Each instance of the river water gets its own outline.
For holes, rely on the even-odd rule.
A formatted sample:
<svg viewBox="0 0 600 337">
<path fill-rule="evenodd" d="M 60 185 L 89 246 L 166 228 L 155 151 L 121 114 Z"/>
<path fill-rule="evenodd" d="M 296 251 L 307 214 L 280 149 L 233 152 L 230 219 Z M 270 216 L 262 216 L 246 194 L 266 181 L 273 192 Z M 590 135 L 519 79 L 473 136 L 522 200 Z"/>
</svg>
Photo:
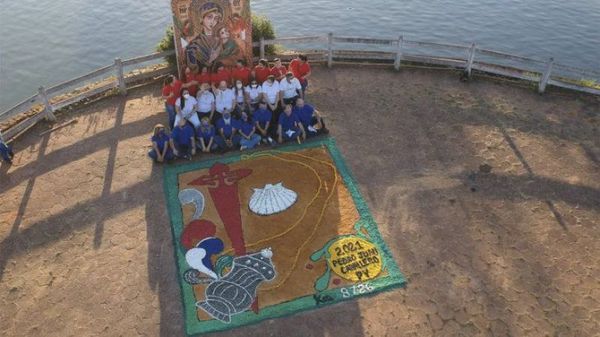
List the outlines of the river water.
<svg viewBox="0 0 600 337">
<path fill-rule="evenodd" d="M 273 22 L 278 36 L 332 33 L 337 34 L 395 38 L 402 33 L 406 39 L 437 42 L 474 43 L 486 48 L 545 59 L 553 56 L 558 63 L 600 70 L 600 0 L 519 0 L 343 0 L 301 0 L 253 0 L 250 5 L 254 13 L 267 15 Z M 168 0 L 141 1 L 125 0 L 62 0 L 58 1 L 40 0 L 0 1 L 0 112 L 36 92 L 40 85 L 48 86 L 85 73 L 113 62 L 116 57 L 127 58 L 153 52 L 156 44 L 164 34 L 165 28 L 171 24 L 170 4 Z"/>
</svg>

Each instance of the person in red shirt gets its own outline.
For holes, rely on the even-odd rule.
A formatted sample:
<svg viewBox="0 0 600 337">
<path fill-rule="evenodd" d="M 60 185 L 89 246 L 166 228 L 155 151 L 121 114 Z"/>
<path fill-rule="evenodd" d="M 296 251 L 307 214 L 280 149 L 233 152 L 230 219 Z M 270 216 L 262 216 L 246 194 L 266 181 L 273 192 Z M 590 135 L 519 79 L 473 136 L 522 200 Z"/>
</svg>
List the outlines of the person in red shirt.
<svg viewBox="0 0 600 337">
<path fill-rule="evenodd" d="M 285 78 L 286 74 L 288 70 L 285 66 L 283 66 L 281 61 L 279 58 L 275 58 L 273 67 L 271 69 L 271 75 L 274 75 L 276 80 L 280 81 Z"/>
<path fill-rule="evenodd" d="M 212 74 L 211 75 L 211 80 L 213 87 L 213 89 L 216 89 L 219 85 L 221 81 L 225 81 L 227 83 L 227 87 L 231 87 L 231 72 L 225 68 L 224 64 L 221 62 L 217 62 L 216 67 L 217 71 Z"/>
<path fill-rule="evenodd" d="M 202 66 L 200 72 L 196 74 L 196 80 L 198 83 L 198 85 L 201 85 L 205 83 L 210 85 L 212 83 L 211 79 L 211 75 L 207 66 Z"/>
<path fill-rule="evenodd" d="M 295 59 L 290 62 L 289 66 L 289 70 L 293 73 L 294 77 L 298 79 L 302 87 L 302 91 L 303 95 L 301 96 L 305 97 L 305 91 L 308 86 L 308 78 L 311 74 L 311 68 L 308 62 L 307 56 L 303 54 L 299 54 Z"/>
<path fill-rule="evenodd" d="M 246 61 L 242 59 L 238 59 L 236 63 L 236 67 L 232 70 L 232 78 L 233 82 L 240 80 L 242 81 L 243 86 L 247 86 L 250 82 L 250 79 L 251 71 L 247 66 Z"/>
<path fill-rule="evenodd" d="M 170 75 L 165 79 L 164 84 L 162 91 L 162 96 L 165 101 L 165 108 L 168 115 L 169 125 L 172 131 L 174 124 L 176 115 L 175 102 L 180 97 L 180 93 L 182 84 L 175 75 Z"/>
<path fill-rule="evenodd" d="M 271 70 L 268 66 L 267 60 L 263 59 L 260 59 L 258 64 L 254 69 L 253 71 L 253 75 L 254 79 L 259 83 L 257 84 L 261 85 L 266 81 L 268 76 L 271 74 Z"/>
<path fill-rule="evenodd" d="M 186 67 L 185 72 L 185 80 L 183 84 L 182 83 L 182 88 L 187 88 L 189 92 L 189 94 L 195 97 L 197 92 L 199 83 L 198 83 L 196 79 L 196 74 L 189 68 L 191 67 Z"/>
</svg>

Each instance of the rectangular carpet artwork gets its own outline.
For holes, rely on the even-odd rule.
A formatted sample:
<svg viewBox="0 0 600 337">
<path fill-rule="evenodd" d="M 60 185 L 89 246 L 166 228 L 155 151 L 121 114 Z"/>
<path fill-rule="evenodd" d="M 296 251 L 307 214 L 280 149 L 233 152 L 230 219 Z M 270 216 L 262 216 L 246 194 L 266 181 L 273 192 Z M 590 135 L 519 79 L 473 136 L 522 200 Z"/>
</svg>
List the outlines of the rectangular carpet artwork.
<svg viewBox="0 0 600 337">
<path fill-rule="evenodd" d="M 166 167 L 164 181 L 185 315 L 187 335 L 230 329 L 271 318 L 280 317 L 369 294 L 405 284 L 405 279 L 391 256 L 363 199 L 333 140 L 325 139 L 298 145 L 291 145 L 247 154 L 239 153 L 211 160 Z"/>
</svg>

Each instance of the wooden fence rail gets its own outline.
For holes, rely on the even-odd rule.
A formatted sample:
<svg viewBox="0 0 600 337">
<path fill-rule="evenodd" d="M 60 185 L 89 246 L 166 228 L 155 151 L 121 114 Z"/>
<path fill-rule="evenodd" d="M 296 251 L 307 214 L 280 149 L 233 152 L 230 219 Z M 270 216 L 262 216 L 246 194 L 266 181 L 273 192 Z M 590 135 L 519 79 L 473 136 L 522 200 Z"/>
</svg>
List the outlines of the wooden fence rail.
<svg viewBox="0 0 600 337">
<path fill-rule="evenodd" d="M 600 79 L 600 71 L 579 68 L 555 63 L 553 59 L 544 60 L 480 48 L 475 44 L 467 45 L 408 40 L 399 33 L 398 38 L 376 38 L 352 36 L 339 36 L 329 33 L 324 35 L 289 37 L 285 37 L 267 40 L 261 39 L 253 43 L 253 47 L 259 47 L 259 57 L 264 59 L 266 46 L 280 44 L 311 44 L 319 48 L 303 51 L 311 56 L 311 62 L 322 62 L 331 68 L 334 63 L 358 62 L 383 63 L 393 65 L 394 69 L 400 70 L 403 63 L 410 62 L 461 69 L 469 77 L 474 70 L 529 81 L 537 83 L 539 93 L 543 93 L 548 85 L 596 95 L 600 95 L 600 86 L 594 84 Z M 12 139 L 43 119 L 54 119 L 54 111 L 109 90 L 118 89 L 121 94 L 125 94 L 128 84 L 145 79 L 162 76 L 175 70 L 170 68 L 164 68 L 130 76 L 124 76 L 124 67 L 138 65 L 174 54 L 174 50 L 131 58 L 126 60 L 116 59 L 114 63 L 95 70 L 89 73 L 47 88 L 40 87 L 38 93 L 26 99 L 0 114 L 0 122 L 4 122 L 17 115 L 28 111 L 37 105 L 41 107 L 41 112 L 22 121 L 4 132 L 4 139 Z M 81 86 L 95 78 L 100 84 L 74 96 L 68 97 L 59 96 L 61 93 L 76 86 Z M 351 50 L 343 49 L 348 45 L 357 45 L 360 50 Z"/>
</svg>

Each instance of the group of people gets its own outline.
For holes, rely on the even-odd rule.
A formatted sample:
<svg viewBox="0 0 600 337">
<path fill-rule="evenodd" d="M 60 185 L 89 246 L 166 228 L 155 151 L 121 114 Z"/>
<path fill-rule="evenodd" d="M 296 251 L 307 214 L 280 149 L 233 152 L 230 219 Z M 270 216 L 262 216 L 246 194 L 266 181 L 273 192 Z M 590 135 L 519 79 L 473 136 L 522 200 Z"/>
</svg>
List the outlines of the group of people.
<svg viewBox="0 0 600 337">
<path fill-rule="evenodd" d="M 234 69 L 228 70 L 221 64 L 217 64 L 215 72 L 210 72 L 206 66 L 201 69 L 185 68 L 185 78 L 181 81 L 174 76 L 167 77 L 162 92 L 168 117 L 168 129 L 160 123 L 154 127 L 152 138 L 152 149 L 148 155 L 157 162 L 169 161 L 177 157 L 189 159 L 198 152 L 228 151 L 234 149 L 246 150 L 254 148 L 262 142 L 274 145 L 275 140 L 279 143 L 294 141 L 300 143 L 309 137 L 328 132 L 318 111 L 304 100 L 311 70 L 306 55 L 299 55 L 286 68 L 279 59 L 274 59 L 271 68 L 266 60 L 262 59 L 253 69 L 248 68 L 244 60 L 238 60 Z"/>
</svg>

